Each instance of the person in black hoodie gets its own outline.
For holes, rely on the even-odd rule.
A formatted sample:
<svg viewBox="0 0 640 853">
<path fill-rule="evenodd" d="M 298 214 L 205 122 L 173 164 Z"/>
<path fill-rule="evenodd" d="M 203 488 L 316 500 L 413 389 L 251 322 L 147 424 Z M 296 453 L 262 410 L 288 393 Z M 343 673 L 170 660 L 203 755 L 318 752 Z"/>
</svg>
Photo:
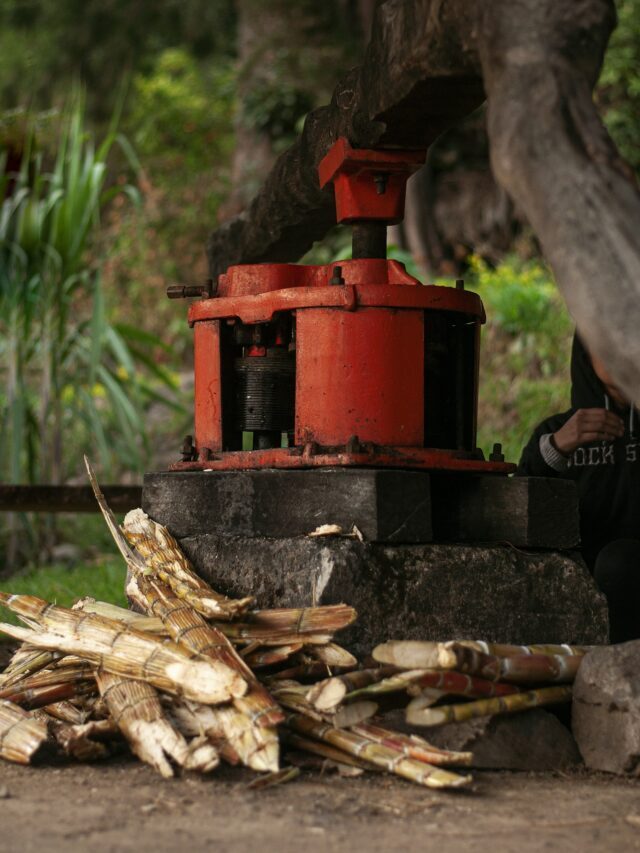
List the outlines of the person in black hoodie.
<svg viewBox="0 0 640 853">
<path fill-rule="evenodd" d="M 640 637 L 640 436 L 637 427 L 638 413 L 617 387 L 601 362 L 589 354 L 576 333 L 573 343 L 571 359 L 571 409 L 545 419 L 536 429 L 524 449 L 518 466 L 517 475 L 573 478 L 578 488 L 582 554 L 600 588 L 608 600 L 611 642 L 622 642 Z"/>
</svg>

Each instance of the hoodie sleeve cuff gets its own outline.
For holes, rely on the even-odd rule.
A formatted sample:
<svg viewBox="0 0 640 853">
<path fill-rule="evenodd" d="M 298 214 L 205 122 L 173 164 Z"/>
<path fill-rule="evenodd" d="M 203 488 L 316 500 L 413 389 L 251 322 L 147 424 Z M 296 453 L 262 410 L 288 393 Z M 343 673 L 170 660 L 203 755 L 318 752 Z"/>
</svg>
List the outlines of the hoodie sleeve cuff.
<svg viewBox="0 0 640 853">
<path fill-rule="evenodd" d="M 549 467 L 558 472 L 563 472 L 567 470 L 569 463 L 569 459 L 561 454 L 553 444 L 551 439 L 553 434 L 548 433 L 542 435 L 539 440 L 539 447 L 542 458 Z"/>
</svg>

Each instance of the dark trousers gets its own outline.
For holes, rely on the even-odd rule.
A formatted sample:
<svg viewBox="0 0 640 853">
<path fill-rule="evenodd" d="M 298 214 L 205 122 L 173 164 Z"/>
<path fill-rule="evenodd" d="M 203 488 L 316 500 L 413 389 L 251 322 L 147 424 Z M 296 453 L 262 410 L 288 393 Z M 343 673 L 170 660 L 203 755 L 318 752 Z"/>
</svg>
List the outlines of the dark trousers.
<svg viewBox="0 0 640 853">
<path fill-rule="evenodd" d="M 618 643 L 640 638 L 640 539 L 619 539 L 611 542 L 601 549 L 596 558 L 594 568 L 594 577 L 600 589 L 604 594 L 608 602 L 610 626 L 610 643 Z"/>
</svg>

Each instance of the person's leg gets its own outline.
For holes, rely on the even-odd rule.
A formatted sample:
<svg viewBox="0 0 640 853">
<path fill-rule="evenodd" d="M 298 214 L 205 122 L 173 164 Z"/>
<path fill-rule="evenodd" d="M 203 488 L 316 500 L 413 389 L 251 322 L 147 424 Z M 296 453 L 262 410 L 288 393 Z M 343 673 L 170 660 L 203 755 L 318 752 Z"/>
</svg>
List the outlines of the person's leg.
<svg viewBox="0 0 640 853">
<path fill-rule="evenodd" d="M 594 577 L 600 589 L 607 598 L 610 622 L 610 637 L 612 644 L 640 638 L 640 540 L 632 539 L 619 539 L 613 541 L 600 550 L 596 559 L 594 569 Z"/>
</svg>

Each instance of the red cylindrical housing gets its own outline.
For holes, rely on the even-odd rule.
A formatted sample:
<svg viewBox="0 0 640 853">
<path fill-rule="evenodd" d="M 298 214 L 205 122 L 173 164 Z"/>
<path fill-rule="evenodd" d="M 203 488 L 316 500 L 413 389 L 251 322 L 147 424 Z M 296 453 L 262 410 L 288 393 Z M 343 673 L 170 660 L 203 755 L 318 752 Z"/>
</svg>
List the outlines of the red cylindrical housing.
<svg viewBox="0 0 640 853">
<path fill-rule="evenodd" d="M 363 308 L 352 312 L 328 308 L 298 311 L 297 321 L 296 409 L 295 444 L 316 443 L 323 446 L 344 445 L 355 434 L 360 441 L 389 446 L 424 446 L 424 312 L 419 310 L 376 308 Z"/>
</svg>

